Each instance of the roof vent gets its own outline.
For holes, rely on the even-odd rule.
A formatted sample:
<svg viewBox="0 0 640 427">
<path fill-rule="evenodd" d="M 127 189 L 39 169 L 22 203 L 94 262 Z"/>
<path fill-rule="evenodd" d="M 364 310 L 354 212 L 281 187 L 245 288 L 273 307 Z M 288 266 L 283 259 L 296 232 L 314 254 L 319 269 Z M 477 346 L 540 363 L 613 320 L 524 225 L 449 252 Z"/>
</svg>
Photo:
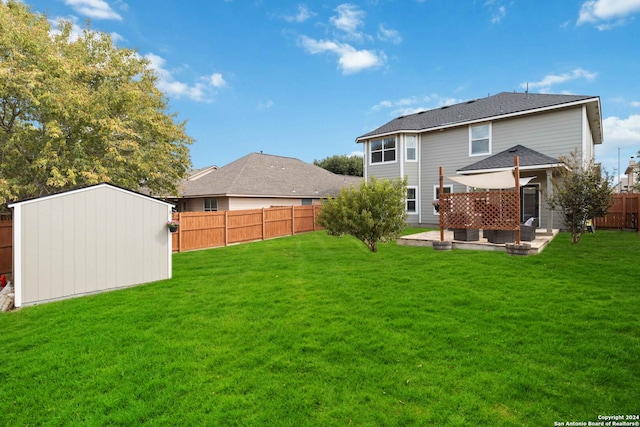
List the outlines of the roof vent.
<svg viewBox="0 0 640 427">
<path fill-rule="evenodd" d="M 467 101 L 466 104 L 470 104 L 476 102 L 476 100 L 469 100 L 471 101 Z"/>
<path fill-rule="evenodd" d="M 441 107 L 441 109 L 446 109 L 450 107 L 449 105 L 444 105 L 446 106 Z"/>
<path fill-rule="evenodd" d="M 512 153 L 517 152 L 517 148 L 513 147 L 515 148 L 512 148 L 508 151 Z"/>
</svg>

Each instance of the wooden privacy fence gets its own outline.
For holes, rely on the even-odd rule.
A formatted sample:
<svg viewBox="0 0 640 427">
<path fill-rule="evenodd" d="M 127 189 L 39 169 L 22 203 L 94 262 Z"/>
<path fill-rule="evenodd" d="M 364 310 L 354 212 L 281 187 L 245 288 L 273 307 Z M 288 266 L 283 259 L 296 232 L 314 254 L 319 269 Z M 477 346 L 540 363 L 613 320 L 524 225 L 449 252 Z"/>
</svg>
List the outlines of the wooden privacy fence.
<svg viewBox="0 0 640 427">
<path fill-rule="evenodd" d="M 13 246 L 12 248 L 13 225 L 12 220 L 0 220 L 0 274 L 8 274 L 12 273 L 12 254 Z"/>
<path fill-rule="evenodd" d="M 595 224 L 596 228 L 609 229 L 627 229 L 640 230 L 639 223 L 640 194 L 618 194 L 614 196 L 614 202 L 605 217 L 595 218 Z"/>
<path fill-rule="evenodd" d="M 203 212 L 182 212 L 173 214 L 173 219 L 179 221 L 178 231 L 172 234 L 172 247 L 174 252 L 179 252 L 200 249 L 217 247 L 240 243 L 292 235 L 299 233 L 318 230 L 322 228 L 316 224 L 317 215 L 320 209 L 319 205 L 293 206 L 233 211 Z"/>
</svg>

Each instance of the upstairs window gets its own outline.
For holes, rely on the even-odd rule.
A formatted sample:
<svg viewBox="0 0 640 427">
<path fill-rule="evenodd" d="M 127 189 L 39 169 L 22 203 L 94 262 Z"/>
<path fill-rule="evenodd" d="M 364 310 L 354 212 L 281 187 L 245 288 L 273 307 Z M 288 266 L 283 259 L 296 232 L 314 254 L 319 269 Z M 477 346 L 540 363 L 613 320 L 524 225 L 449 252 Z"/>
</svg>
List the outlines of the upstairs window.
<svg viewBox="0 0 640 427">
<path fill-rule="evenodd" d="M 378 163 L 395 162 L 396 160 L 396 140 L 394 136 L 389 138 L 375 140 L 371 141 L 370 146 L 370 158 L 372 164 Z"/>
<path fill-rule="evenodd" d="M 491 154 L 491 124 L 485 124 L 483 125 L 475 126 L 471 126 L 469 134 L 470 135 L 469 152 L 470 156 L 484 155 Z"/>
<path fill-rule="evenodd" d="M 417 159 L 417 137 L 414 135 L 409 135 L 405 137 L 406 151 L 406 160 L 409 161 L 416 161 Z"/>
</svg>

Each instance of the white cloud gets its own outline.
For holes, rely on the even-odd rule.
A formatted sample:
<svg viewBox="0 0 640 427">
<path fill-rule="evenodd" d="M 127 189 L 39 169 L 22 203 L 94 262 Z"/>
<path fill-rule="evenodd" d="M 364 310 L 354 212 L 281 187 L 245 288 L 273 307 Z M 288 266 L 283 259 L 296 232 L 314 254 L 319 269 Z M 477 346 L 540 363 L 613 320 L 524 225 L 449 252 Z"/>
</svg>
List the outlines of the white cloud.
<svg viewBox="0 0 640 427">
<path fill-rule="evenodd" d="M 227 83 L 224 79 L 221 73 L 215 73 L 211 75 L 209 79 L 212 86 L 218 88 L 226 87 Z"/>
<path fill-rule="evenodd" d="M 101 19 L 122 20 L 122 17 L 118 13 L 114 11 L 106 1 L 102 0 L 65 0 L 65 4 L 72 7 L 76 12 L 94 19 Z"/>
<path fill-rule="evenodd" d="M 370 109 L 373 111 L 379 111 L 385 109 L 389 109 L 388 116 L 402 116 L 412 114 L 431 109 L 463 102 L 463 100 L 451 97 L 444 97 L 433 93 L 432 95 L 420 97 L 416 96 L 401 98 L 393 101 L 389 100 L 382 101 L 375 105 Z"/>
<path fill-rule="evenodd" d="M 629 104 L 633 107 L 640 107 L 640 101 L 633 101 Z"/>
<path fill-rule="evenodd" d="M 263 110 L 271 108 L 274 104 L 275 103 L 271 100 L 266 101 L 266 102 L 258 104 L 258 110 Z"/>
<path fill-rule="evenodd" d="M 150 62 L 150 68 L 154 70 L 158 76 L 158 80 L 157 85 L 159 89 L 169 96 L 180 98 L 184 97 L 196 101 L 203 101 L 208 102 L 212 101 L 213 91 L 216 88 L 226 87 L 227 83 L 221 74 L 215 73 L 207 77 L 200 77 L 196 83 L 190 84 L 178 81 L 174 77 L 173 72 L 165 68 L 166 59 L 154 54 L 150 53 L 144 56 Z"/>
<path fill-rule="evenodd" d="M 597 76 L 597 72 L 590 72 L 581 68 L 576 68 L 570 72 L 559 74 L 548 74 L 541 80 L 537 82 L 527 82 L 519 84 L 523 88 L 536 89 L 543 93 L 550 91 L 551 86 L 567 82 L 568 81 L 579 79 L 594 80 Z"/>
<path fill-rule="evenodd" d="M 358 29 L 364 25 L 364 18 L 367 14 L 355 5 L 346 3 L 338 6 L 335 10 L 337 15 L 330 18 L 330 22 L 338 29 L 342 31 L 352 38 L 358 39 L 362 39 L 363 35 Z"/>
<path fill-rule="evenodd" d="M 301 36 L 299 40 L 303 48 L 312 54 L 316 54 L 328 52 L 338 55 L 339 66 L 344 74 L 351 74 L 356 73 L 368 68 L 378 67 L 384 64 L 386 57 L 383 53 L 379 53 L 369 50 L 358 50 L 348 44 L 336 42 L 328 40 L 316 40 L 306 36 Z"/>
<path fill-rule="evenodd" d="M 594 24 L 600 30 L 606 30 L 617 26 L 626 24 L 630 15 L 640 12 L 640 0 L 590 0 L 584 2 L 581 7 L 577 24 L 580 25 L 586 23 Z"/>
<path fill-rule="evenodd" d="M 383 24 L 379 24 L 378 39 L 385 41 L 389 41 L 395 44 L 398 44 L 402 42 L 402 38 L 397 30 L 390 29 L 386 28 Z"/>
<path fill-rule="evenodd" d="M 621 118 L 613 116 L 605 118 L 603 122 L 604 143 L 595 147 L 596 151 L 596 160 L 601 163 L 606 170 L 612 173 L 618 169 L 618 162 L 620 162 L 620 171 L 616 176 L 616 182 L 623 174 L 630 156 L 636 156 L 640 147 L 640 115 L 631 115 L 626 118 Z"/>
<path fill-rule="evenodd" d="M 604 138 L 607 143 L 614 143 L 620 145 L 624 145 L 637 146 L 640 150 L 640 115 L 630 115 L 627 119 L 622 119 L 614 116 L 603 119 L 603 126 Z"/>
<path fill-rule="evenodd" d="M 494 13 L 491 18 L 491 23 L 496 24 L 500 22 L 506 15 L 506 9 L 504 6 L 500 6 Z"/>
<path fill-rule="evenodd" d="M 316 14 L 312 12 L 304 5 L 299 5 L 297 11 L 295 15 L 290 15 L 284 16 L 284 19 L 289 22 L 293 22 L 300 23 L 304 22 Z"/>
</svg>

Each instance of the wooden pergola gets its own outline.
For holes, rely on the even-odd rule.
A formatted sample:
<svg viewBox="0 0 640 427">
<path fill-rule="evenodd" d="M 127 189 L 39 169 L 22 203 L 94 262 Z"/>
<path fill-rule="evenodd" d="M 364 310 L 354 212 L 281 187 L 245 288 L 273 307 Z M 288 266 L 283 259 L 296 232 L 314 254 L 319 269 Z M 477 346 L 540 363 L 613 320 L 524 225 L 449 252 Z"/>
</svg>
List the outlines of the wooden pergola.
<svg viewBox="0 0 640 427">
<path fill-rule="evenodd" d="M 460 193 L 444 193 L 444 177 L 443 168 L 439 167 L 439 213 L 440 241 L 444 241 L 444 228 L 461 229 L 515 230 L 516 244 L 520 245 L 520 181 L 519 156 L 514 156 L 514 175 L 515 187 L 511 189 L 490 190 L 484 191 Z"/>
</svg>

